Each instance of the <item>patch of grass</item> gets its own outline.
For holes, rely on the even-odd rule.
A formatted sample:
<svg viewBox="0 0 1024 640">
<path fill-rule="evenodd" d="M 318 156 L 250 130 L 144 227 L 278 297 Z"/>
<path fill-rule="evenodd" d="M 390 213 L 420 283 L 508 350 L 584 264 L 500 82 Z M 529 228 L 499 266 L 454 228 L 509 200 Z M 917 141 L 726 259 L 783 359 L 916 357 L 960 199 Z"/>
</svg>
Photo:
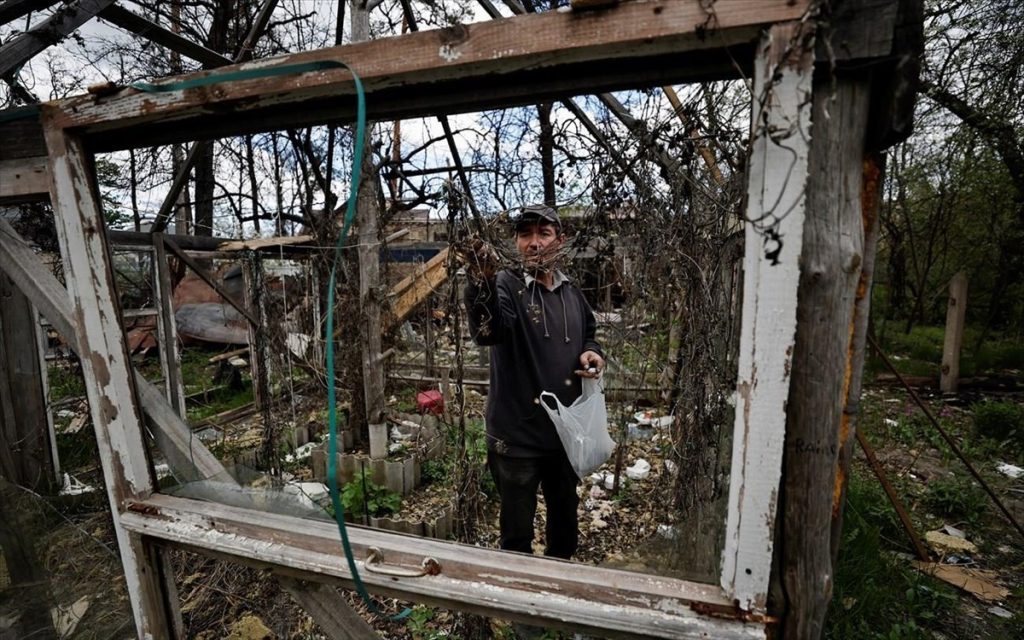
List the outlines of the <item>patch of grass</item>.
<svg viewBox="0 0 1024 640">
<path fill-rule="evenodd" d="M 845 511 L 843 536 L 836 573 L 832 600 L 826 622 L 826 639 L 913 640 L 933 637 L 929 629 L 941 626 L 942 620 L 954 614 L 958 599 L 952 589 L 916 571 L 907 563 L 894 557 L 883 548 L 884 531 L 892 528 L 895 514 L 874 479 L 862 477 L 857 472 L 851 477 Z"/>
<path fill-rule="evenodd" d="M 50 401 L 54 402 L 66 398 L 85 396 L 86 390 L 80 365 L 77 360 L 63 365 L 51 365 L 48 369 L 48 378 Z"/>
<path fill-rule="evenodd" d="M 973 418 L 973 431 L 975 436 L 992 439 L 1001 442 L 1010 442 L 1018 448 L 1024 447 L 1024 406 L 1010 402 L 986 401 L 972 406 Z"/>
<path fill-rule="evenodd" d="M 988 505 L 988 498 L 984 491 L 972 480 L 952 475 L 928 483 L 927 489 L 924 496 L 924 502 L 935 514 L 965 521 L 972 525 L 977 525 L 986 512 Z"/>
</svg>

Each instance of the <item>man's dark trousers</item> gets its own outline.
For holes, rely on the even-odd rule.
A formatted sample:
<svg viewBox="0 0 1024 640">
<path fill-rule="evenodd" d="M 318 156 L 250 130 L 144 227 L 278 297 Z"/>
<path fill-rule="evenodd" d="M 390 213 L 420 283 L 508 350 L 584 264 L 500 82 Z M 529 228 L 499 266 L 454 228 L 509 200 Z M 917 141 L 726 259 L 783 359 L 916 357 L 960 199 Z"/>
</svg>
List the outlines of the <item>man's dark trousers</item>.
<svg viewBox="0 0 1024 640">
<path fill-rule="evenodd" d="M 500 496 L 500 547 L 505 550 L 532 553 L 538 485 L 542 489 L 547 510 L 545 555 L 568 560 L 575 552 L 578 544 L 578 525 L 577 510 L 579 501 L 576 491 L 578 479 L 563 451 L 537 457 L 509 457 L 492 452 L 488 453 L 488 464 Z"/>
</svg>

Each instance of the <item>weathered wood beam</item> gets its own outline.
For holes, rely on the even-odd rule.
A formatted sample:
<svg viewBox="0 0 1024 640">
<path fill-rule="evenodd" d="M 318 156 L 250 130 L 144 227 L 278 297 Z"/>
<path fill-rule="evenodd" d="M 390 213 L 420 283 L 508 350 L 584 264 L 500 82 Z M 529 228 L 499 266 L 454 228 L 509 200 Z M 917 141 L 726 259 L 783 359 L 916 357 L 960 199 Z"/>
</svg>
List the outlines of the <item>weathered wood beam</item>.
<svg viewBox="0 0 1024 640">
<path fill-rule="evenodd" d="M 0 140 L 4 140 L 0 147 L 0 161 L 37 158 L 46 156 L 47 151 L 39 119 L 39 108 L 36 104 L 28 106 L 17 107 L 0 111 Z"/>
<path fill-rule="evenodd" d="M 233 60 L 192 41 L 118 5 L 112 5 L 100 12 L 99 17 L 119 27 L 203 64 L 207 69 L 232 64 Z"/>
<path fill-rule="evenodd" d="M 698 3 L 665 0 L 628 2 L 609 9 L 581 14 L 551 12 L 446 28 L 284 56 L 183 76 L 186 80 L 232 70 L 265 69 L 312 62 L 344 61 L 363 78 L 370 118 L 394 119 L 476 109 L 562 97 L 584 90 L 599 91 L 737 75 L 736 61 L 748 59 L 761 29 L 774 22 L 799 18 L 809 5 L 809 0 L 718 0 L 711 14 Z M 49 104 L 58 126 L 80 128 L 96 150 L 136 147 L 191 138 L 216 137 L 352 119 L 355 107 L 353 82 L 346 71 L 337 69 L 246 80 L 210 87 L 151 93 L 128 88 L 106 97 L 82 96 Z"/>
<path fill-rule="evenodd" d="M 792 352 L 797 323 L 796 308 L 806 204 L 813 50 L 808 50 L 797 23 L 773 26 L 765 37 L 755 62 L 752 148 L 748 172 L 742 316 L 731 476 L 729 486 L 727 532 L 723 555 L 722 586 L 744 610 L 766 611 L 773 544 L 773 530 L 778 496 L 790 382 Z"/>
<path fill-rule="evenodd" d="M 119 515 L 130 500 L 137 500 L 152 494 L 156 486 L 144 440 L 142 421 L 135 398 L 135 381 L 119 320 L 118 303 L 114 296 L 113 266 L 102 231 L 104 224 L 102 208 L 91 179 L 88 156 L 80 140 L 48 125 L 44 119 L 44 130 L 51 162 L 51 201 L 64 263 L 73 332 L 78 338 L 80 360 L 107 493 L 138 637 L 169 638 L 174 637 L 176 624 L 168 604 L 177 598 L 177 593 L 168 593 L 168 583 L 161 578 L 161 562 L 139 535 L 130 533 L 121 526 Z"/>
<path fill-rule="evenodd" d="M 37 54 L 54 44 L 58 43 L 83 24 L 112 4 L 115 0 L 79 0 L 78 2 L 64 6 L 56 10 L 51 17 L 12 39 L 0 47 L 0 77 L 7 77 Z"/>
<path fill-rule="evenodd" d="M 45 391 L 42 381 L 45 373 L 41 368 L 37 343 L 38 327 L 36 314 L 29 300 L 4 273 L 0 272 L 0 372 L 0 438 L 0 475 L 11 482 L 38 492 L 49 493 L 57 479 L 55 471 L 56 464 Z"/>
<path fill-rule="evenodd" d="M 864 249 L 853 313 L 853 325 L 847 357 L 847 370 L 848 386 L 838 438 L 839 448 L 832 508 L 831 555 L 833 567 L 836 566 L 840 549 L 844 507 L 853 455 L 853 440 L 860 440 L 859 422 L 863 380 L 863 370 L 866 354 L 867 333 L 870 317 L 870 307 L 875 261 L 878 247 L 880 223 L 879 214 L 881 207 L 885 174 L 885 157 L 880 152 L 866 153 L 863 164 L 861 195 L 861 215 L 864 238 Z M 865 448 L 865 453 L 870 460 L 871 454 Z"/>
<path fill-rule="evenodd" d="M 172 280 L 162 234 L 153 234 L 153 271 L 157 308 L 159 312 L 157 322 L 160 359 L 168 401 L 182 419 L 186 417 L 186 409 L 184 385 L 182 377 L 180 354 L 173 301 Z"/>
<path fill-rule="evenodd" d="M 0 25 L 4 25 L 10 22 L 26 15 L 33 11 L 44 9 L 56 3 L 58 0 L 8 0 L 0 5 Z"/>
<path fill-rule="evenodd" d="M 748 623 L 717 586 L 593 566 L 397 534 L 355 526 L 349 528 L 349 536 L 363 581 L 376 593 L 512 619 L 583 630 L 605 637 L 708 638 L 765 638 L 765 631 L 754 615 Z M 121 520 L 129 530 L 202 552 L 222 554 L 238 562 L 273 568 L 310 581 L 329 581 L 349 585 L 350 576 L 334 523 L 253 511 L 164 495 L 156 495 L 131 507 Z M 411 578 L 395 577 L 367 570 L 365 561 L 370 547 L 381 548 L 387 564 L 408 569 L 419 568 L 424 558 L 434 558 L 440 566 L 440 574 Z"/>
<path fill-rule="evenodd" d="M 944 393 L 957 393 L 960 367 L 960 356 L 965 325 L 968 287 L 967 273 L 961 270 L 953 276 L 949 284 L 949 291 L 940 376 L 940 390 Z"/>
<path fill-rule="evenodd" d="M 48 187 L 49 182 L 48 169 L 48 157 L 36 157 L 19 160 L 0 160 L 0 204 L 12 204 L 22 202 L 46 200 L 49 196 Z"/>
<path fill-rule="evenodd" d="M 863 173 L 870 98 L 869 74 L 839 71 L 834 77 L 820 79 L 814 89 L 806 187 L 806 218 L 801 259 L 796 338 L 792 353 L 792 371 L 787 408 L 785 458 L 781 499 L 781 576 L 785 591 L 784 635 L 788 638 L 817 638 L 823 636 L 825 617 L 832 593 L 833 572 L 831 538 L 836 474 L 840 458 L 842 422 L 851 375 L 860 375 L 849 366 L 858 284 L 865 255 L 865 235 L 862 206 Z"/>
<path fill-rule="evenodd" d="M 218 251 L 222 245 L 234 241 L 229 238 L 172 234 L 161 234 L 164 239 L 170 239 L 180 248 L 184 250 L 203 251 Z M 136 247 L 151 246 L 153 242 L 153 234 L 146 232 L 142 232 L 108 229 L 107 234 L 108 242 L 115 247 Z"/>
<path fill-rule="evenodd" d="M 447 280 L 448 276 L 447 263 L 449 249 L 445 248 L 426 263 L 413 274 L 405 278 L 394 286 L 388 297 L 393 297 L 390 312 L 386 320 L 386 327 L 392 327 L 402 323 L 413 311 Z"/>
</svg>

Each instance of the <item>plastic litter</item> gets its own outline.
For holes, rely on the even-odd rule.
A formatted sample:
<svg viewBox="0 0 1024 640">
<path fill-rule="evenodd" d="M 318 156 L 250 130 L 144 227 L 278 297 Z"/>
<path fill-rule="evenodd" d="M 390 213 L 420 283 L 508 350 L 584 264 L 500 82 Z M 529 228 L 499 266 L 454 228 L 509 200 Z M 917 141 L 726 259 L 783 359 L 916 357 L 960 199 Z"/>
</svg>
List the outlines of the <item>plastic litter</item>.
<svg viewBox="0 0 1024 640">
<path fill-rule="evenodd" d="M 582 394 L 568 407 L 562 404 L 554 394 L 546 391 L 541 393 L 541 405 L 552 420 L 572 467 L 579 478 L 584 477 L 602 465 L 610 456 L 615 447 L 615 443 L 609 435 L 606 404 L 603 391 L 597 379 L 586 378 L 582 379 Z M 555 409 L 549 407 L 549 401 L 554 401 Z"/>
<path fill-rule="evenodd" d="M 658 418 L 654 419 L 652 422 L 652 426 L 661 429 L 670 428 L 673 424 L 675 419 L 673 415 L 668 415 Z"/>
<path fill-rule="evenodd" d="M 437 415 L 441 415 L 444 410 L 444 404 L 443 397 L 440 391 L 435 389 L 431 389 L 417 394 L 416 398 L 418 413 L 431 413 Z"/>
<path fill-rule="evenodd" d="M 596 486 L 603 486 L 608 490 L 612 490 L 614 486 L 616 476 L 613 472 L 605 470 L 591 474 L 589 477 L 591 483 Z"/>
<path fill-rule="evenodd" d="M 633 480 L 643 480 L 649 475 L 651 468 L 650 463 L 644 459 L 640 458 L 632 466 L 627 468 L 625 472 L 627 477 Z"/>
<path fill-rule="evenodd" d="M 988 612 L 998 617 L 1005 619 L 1012 619 L 1014 616 L 1014 614 L 1003 607 L 995 606 L 988 609 Z"/>
<path fill-rule="evenodd" d="M 958 538 L 966 538 L 965 532 L 957 528 L 947 524 L 939 530 L 951 536 Z"/>
<path fill-rule="evenodd" d="M 997 469 L 1003 474 L 1013 479 L 1020 478 L 1024 473 L 1024 468 L 1019 467 L 1011 464 L 1001 462 L 997 465 Z"/>
<path fill-rule="evenodd" d="M 641 411 L 635 413 L 633 417 L 636 423 L 641 426 L 651 426 L 654 420 L 652 411 Z"/>
</svg>

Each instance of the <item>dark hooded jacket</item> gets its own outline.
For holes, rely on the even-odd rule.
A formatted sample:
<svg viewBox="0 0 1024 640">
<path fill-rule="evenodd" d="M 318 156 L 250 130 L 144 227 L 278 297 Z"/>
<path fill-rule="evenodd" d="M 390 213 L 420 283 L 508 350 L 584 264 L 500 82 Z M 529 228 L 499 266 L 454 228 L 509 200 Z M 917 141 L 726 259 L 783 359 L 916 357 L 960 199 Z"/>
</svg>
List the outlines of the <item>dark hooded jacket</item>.
<svg viewBox="0 0 1024 640">
<path fill-rule="evenodd" d="M 486 418 L 489 451 L 513 457 L 536 457 L 560 450 L 562 446 L 552 423 L 540 404 L 540 392 L 553 392 L 563 404 L 570 405 L 581 393 L 581 378 L 573 372 L 580 368 L 579 356 L 589 349 L 603 355 L 595 337 L 596 325 L 593 313 L 579 289 L 559 272 L 553 290 L 519 272 L 503 270 L 494 279 L 480 284 L 469 283 L 464 291 L 472 335 L 477 345 L 490 346 L 490 382 Z"/>
</svg>

